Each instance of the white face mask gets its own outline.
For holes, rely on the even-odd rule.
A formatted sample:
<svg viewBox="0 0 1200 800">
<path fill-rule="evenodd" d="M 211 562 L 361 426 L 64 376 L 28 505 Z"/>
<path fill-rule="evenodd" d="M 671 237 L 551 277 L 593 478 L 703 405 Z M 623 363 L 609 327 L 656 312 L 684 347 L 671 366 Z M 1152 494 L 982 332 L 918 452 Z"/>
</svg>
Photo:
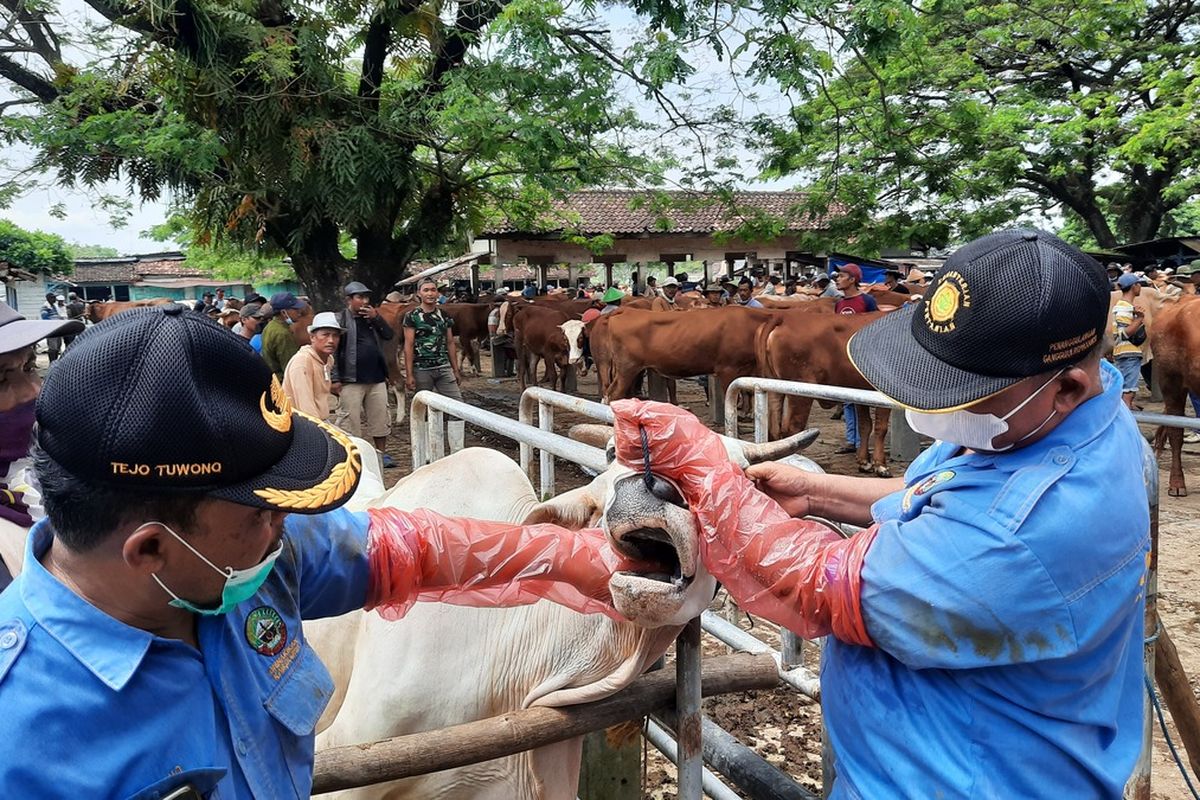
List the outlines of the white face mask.
<svg viewBox="0 0 1200 800">
<path fill-rule="evenodd" d="M 934 413 L 905 409 L 905 415 L 909 425 L 917 432 L 935 439 L 959 445 L 972 450 L 991 452 L 1004 452 L 1039 432 L 1058 413 L 1054 409 L 1037 427 L 1006 447 L 994 448 L 992 442 L 1009 430 L 1008 420 L 1030 402 L 1066 370 L 1058 371 L 1031 395 L 1002 417 L 998 417 L 993 414 L 978 414 L 965 409 L 942 413 Z"/>
</svg>

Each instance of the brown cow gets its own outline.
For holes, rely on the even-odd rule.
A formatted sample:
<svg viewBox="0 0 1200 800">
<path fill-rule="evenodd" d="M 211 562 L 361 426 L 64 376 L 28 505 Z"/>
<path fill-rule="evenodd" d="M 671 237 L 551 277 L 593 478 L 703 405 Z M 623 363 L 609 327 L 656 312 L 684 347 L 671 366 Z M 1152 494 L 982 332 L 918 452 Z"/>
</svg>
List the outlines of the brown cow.
<svg viewBox="0 0 1200 800">
<path fill-rule="evenodd" d="M 1200 394 L 1200 301 L 1194 297 L 1187 297 L 1163 307 L 1148 335 L 1155 353 L 1154 372 L 1159 381 L 1164 401 L 1164 413 L 1182 416 L 1189 391 Z M 1165 440 L 1170 443 L 1172 457 L 1169 475 L 1168 496 L 1185 497 L 1187 493 L 1182 464 L 1182 450 L 1183 430 L 1179 428 L 1163 428 L 1155 437 L 1155 448 L 1160 453 Z"/>
<path fill-rule="evenodd" d="M 608 342 L 611 355 L 611 377 L 606 394 L 611 401 L 631 397 L 638 376 L 648 368 L 667 378 L 683 378 L 715 374 L 723 386 L 736 378 L 754 374 L 758 364 L 754 349 L 754 335 L 758 327 L 776 314 L 796 314 L 738 307 L 696 309 L 680 315 L 634 309 L 623 309 L 608 320 Z M 591 346 L 595 354 L 596 344 L 594 339 Z"/>
<path fill-rule="evenodd" d="M 766 377 L 825 385 L 874 390 L 852 364 L 845 349 L 852 334 L 880 317 L 882 312 L 862 314 L 808 317 L 800 315 L 772 319 L 758 328 L 756 342 L 760 374 Z M 860 471 L 871 472 L 882 477 L 890 477 L 886 451 L 886 435 L 890 420 L 890 408 L 877 408 L 873 425 L 870 407 L 855 405 L 860 441 L 857 455 Z M 787 410 L 781 431 L 772 414 L 772 439 L 806 428 L 813 398 L 787 397 Z M 868 444 L 874 431 L 873 449 L 868 454 Z M 822 402 L 824 408 L 832 403 Z"/>
<path fill-rule="evenodd" d="M 83 315 L 85 319 L 94 324 L 102 321 L 114 315 L 133 308 L 158 306 L 178 302 L 173 298 L 152 298 L 135 301 L 92 301 L 87 303 Z M 184 301 L 185 305 L 191 301 Z"/>
<path fill-rule="evenodd" d="M 517 362 L 517 374 L 520 387 L 524 391 L 530 380 L 537 385 L 537 361 L 544 360 L 546 367 L 546 376 L 551 388 L 557 388 L 556 383 L 561 384 L 561 391 L 566 391 L 567 369 L 581 359 L 584 323 L 557 309 L 528 305 L 514 318 L 513 339 Z M 557 369 L 561 369 L 561 382 L 559 376 Z"/>
</svg>

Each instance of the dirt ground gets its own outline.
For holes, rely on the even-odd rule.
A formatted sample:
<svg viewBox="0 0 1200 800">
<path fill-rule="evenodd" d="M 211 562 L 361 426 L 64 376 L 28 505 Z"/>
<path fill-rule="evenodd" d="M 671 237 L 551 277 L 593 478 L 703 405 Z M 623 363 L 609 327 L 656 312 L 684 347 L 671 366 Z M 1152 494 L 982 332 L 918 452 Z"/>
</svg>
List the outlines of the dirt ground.
<svg viewBox="0 0 1200 800">
<path fill-rule="evenodd" d="M 1166 497 L 1166 462 L 1159 474 L 1163 487 L 1160 510 L 1158 597 L 1159 612 L 1176 645 L 1195 692 L 1200 682 L 1200 596 L 1193 577 L 1200 565 L 1200 445 L 1185 445 L 1184 467 L 1193 488 L 1189 498 Z M 806 703 L 793 690 L 781 689 L 705 700 L 705 713 L 809 789 L 820 792 L 820 707 Z M 520 393 L 515 379 L 491 379 L 488 355 L 483 354 L 483 376 L 466 378 L 463 388 L 467 401 L 515 420 Z M 851 474 L 857 472 L 853 456 L 833 453 L 844 442 L 842 422 L 831 419 L 831 411 L 814 409 L 812 423 L 821 428 L 822 436 L 806 453 L 829 472 Z M 1190 796 L 1156 724 L 1151 796 L 1160 800 L 1184 800 Z M 665 800 L 676 796 L 673 765 L 649 747 L 646 797 Z M 388 450 L 399 466 L 385 472 L 389 484 L 408 472 L 412 463 L 407 418 L 390 439 Z M 467 444 L 502 450 L 515 458 L 517 449 L 512 441 L 468 425 Z M 703 419 L 710 418 L 703 391 L 693 382 L 679 382 L 679 401 Z M 589 478 L 572 466 L 558 462 L 558 492 L 583 483 Z M 768 621 L 742 619 L 742 626 L 778 647 L 778 632 Z M 563 412 L 556 412 L 556 430 L 564 433 L 569 425 L 590 420 Z M 596 399 L 596 384 L 593 375 L 579 380 L 579 395 Z M 805 655 L 811 669 L 817 669 L 818 649 L 808 646 Z M 725 651 L 724 646 L 706 637 L 706 652 L 717 654 Z M 1143 394 L 1137 401 L 1148 410 L 1161 412 L 1161 406 L 1153 403 Z M 896 462 L 892 473 L 900 475 L 907 464 Z M 743 416 L 743 437 L 750 433 L 750 422 Z M 1178 745 L 1173 724 L 1169 728 Z"/>
</svg>

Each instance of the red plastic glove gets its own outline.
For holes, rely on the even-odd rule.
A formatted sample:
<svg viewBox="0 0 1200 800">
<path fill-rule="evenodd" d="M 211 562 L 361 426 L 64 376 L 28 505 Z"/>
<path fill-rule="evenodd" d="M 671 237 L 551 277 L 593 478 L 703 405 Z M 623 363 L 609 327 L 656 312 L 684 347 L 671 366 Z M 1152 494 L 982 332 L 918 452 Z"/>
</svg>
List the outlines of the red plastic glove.
<svg viewBox="0 0 1200 800">
<path fill-rule="evenodd" d="M 612 550 L 603 532 L 595 528 L 573 531 L 550 524 L 523 526 L 507 523 L 448 517 L 423 509 L 410 512 L 386 508 L 367 510 L 370 517 L 368 552 L 370 570 L 366 610 L 378 609 L 386 619 L 400 619 L 417 600 L 483 607 L 518 606 L 546 598 L 582 613 L 602 613 L 619 620 L 623 618 L 613 609 L 608 583 L 614 571 L 646 566 L 624 559 Z"/>
<path fill-rule="evenodd" d="M 874 527 L 846 540 L 819 523 L 790 517 L 779 505 L 758 490 L 737 465 L 730 462 L 720 438 L 688 411 L 665 403 L 624 400 L 613 403 L 616 460 L 638 470 L 645 465 L 641 431 L 647 434 L 652 472 L 676 481 L 700 524 L 700 551 L 703 562 L 741 607 L 775 622 L 808 639 L 831 633 L 849 643 L 872 646 L 861 616 L 861 565 L 877 531 Z"/>
</svg>

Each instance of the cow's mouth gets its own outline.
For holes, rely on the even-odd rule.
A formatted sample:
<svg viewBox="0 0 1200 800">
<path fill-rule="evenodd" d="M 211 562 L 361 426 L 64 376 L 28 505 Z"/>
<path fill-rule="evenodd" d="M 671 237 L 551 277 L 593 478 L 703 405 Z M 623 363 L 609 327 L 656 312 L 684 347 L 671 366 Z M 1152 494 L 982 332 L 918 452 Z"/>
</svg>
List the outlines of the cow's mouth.
<svg viewBox="0 0 1200 800">
<path fill-rule="evenodd" d="M 689 569 L 689 574 L 685 575 L 677 548 L 668 532 L 663 527 L 643 527 L 628 531 L 619 538 L 620 550 L 628 557 L 658 565 L 662 571 L 647 571 L 631 572 L 626 574 L 657 582 L 672 585 L 677 588 L 685 588 L 694 579 L 694 569 Z"/>
</svg>

